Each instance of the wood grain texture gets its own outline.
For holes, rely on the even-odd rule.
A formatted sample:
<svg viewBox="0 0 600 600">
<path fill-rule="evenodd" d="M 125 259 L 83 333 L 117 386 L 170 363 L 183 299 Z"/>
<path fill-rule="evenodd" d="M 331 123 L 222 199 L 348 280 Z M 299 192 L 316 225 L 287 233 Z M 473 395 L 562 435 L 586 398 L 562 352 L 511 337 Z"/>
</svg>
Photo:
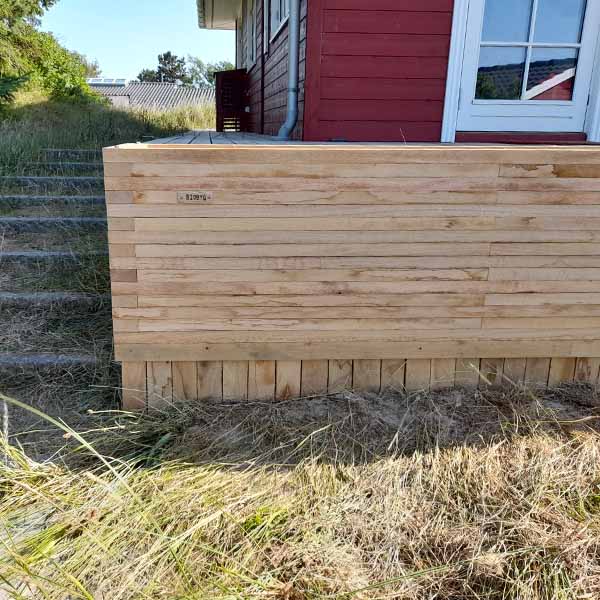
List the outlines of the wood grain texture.
<svg viewBox="0 0 600 600">
<path fill-rule="evenodd" d="M 352 386 L 355 390 L 376 393 L 380 392 L 381 382 L 381 360 L 354 360 L 353 377 L 353 381 Z"/>
<path fill-rule="evenodd" d="M 310 396 L 326 394 L 328 387 L 328 373 L 329 369 L 327 360 L 302 360 L 301 388 L 301 396 Z"/>
<path fill-rule="evenodd" d="M 196 363 L 197 367 L 198 383 L 198 400 L 218 400 L 223 398 L 223 363 L 220 361 L 204 361 Z"/>
<path fill-rule="evenodd" d="M 549 374 L 548 385 L 551 387 L 567 382 L 572 381 L 575 373 L 576 359 L 572 358 L 555 357 L 551 359 Z"/>
<path fill-rule="evenodd" d="M 389 359 L 382 360 L 381 375 L 381 387 L 382 391 L 403 391 L 405 387 L 406 360 L 402 359 L 397 360 Z"/>
<path fill-rule="evenodd" d="M 172 361 L 154 361 L 148 363 L 147 372 L 147 387 L 148 407 L 151 409 L 163 409 L 167 408 L 172 404 L 173 396 L 173 386 L 172 365 Z"/>
<path fill-rule="evenodd" d="M 275 386 L 276 380 L 275 361 L 249 361 L 248 386 L 248 397 L 252 399 L 261 400 L 273 400 L 275 396 Z"/>
<path fill-rule="evenodd" d="M 480 375 L 480 358 L 461 358 L 456 360 L 455 384 L 457 387 L 474 388 L 478 386 Z"/>
<path fill-rule="evenodd" d="M 349 389 L 410 389 L 523 383 L 554 385 L 564 380 L 597 381 L 600 353 L 600 148 L 574 147 L 308 146 L 245 145 L 181 147 L 139 144 L 105 150 L 116 358 L 146 366 L 150 402 L 173 398 L 280 399 Z M 411 119 L 414 97 L 399 97 L 394 77 L 384 77 L 385 69 L 411 69 L 409 62 L 381 63 L 376 32 L 367 39 L 374 53 L 356 53 L 344 68 L 359 71 L 374 62 L 382 64 L 382 96 L 365 105 L 345 103 L 343 96 L 352 90 L 346 77 L 333 84 L 327 76 L 323 89 L 331 93 L 310 118 L 326 115 L 336 101 L 338 119 L 378 119 L 389 129 L 394 103 Z M 324 73 L 337 61 L 335 48 L 347 47 L 354 10 L 333 3 L 327 22 L 343 29 L 326 32 L 331 55 L 319 68 Z M 415 113 L 415 118 L 437 118 L 437 98 L 426 69 L 437 69 L 434 59 L 423 66 L 420 79 L 432 94 L 428 115 Z M 414 27 L 421 21 L 401 20 L 391 4 L 365 12 L 389 12 L 389 28 Z M 201 203 L 180 202 L 178 191 L 209 191 Z M 449 11 L 439 9 L 435 18 L 448 19 Z M 403 55 L 408 47 L 401 43 L 396 50 Z"/>
<path fill-rule="evenodd" d="M 408 391 L 424 391 L 429 390 L 431 379 L 431 359 L 408 359 L 406 363 L 405 386 Z"/>
<path fill-rule="evenodd" d="M 521 385 L 525 382 L 526 358 L 506 358 L 504 362 L 503 381 L 503 385 L 512 386 L 517 386 Z"/>
<path fill-rule="evenodd" d="M 302 364 L 300 360 L 296 361 L 276 361 L 276 400 L 288 400 L 292 398 L 299 397 L 301 393 L 301 386 Z"/>
<path fill-rule="evenodd" d="M 587 383 L 596 384 L 598 380 L 600 365 L 600 358 L 579 357 L 576 361 L 576 365 L 574 377 L 576 381 L 587 382 Z"/>
<path fill-rule="evenodd" d="M 146 386 L 147 376 L 146 372 L 147 362 L 124 362 L 122 366 L 122 408 L 126 411 L 139 411 L 146 409 Z"/>
<path fill-rule="evenodd" d="M 328 393 L 339 393 L 351 389 L 353 380 L 353 360 L 328 360 L 328 366 L 329 370 L 328 377 Z"/>
<path fill-rule="evenodd" d="M 432 359 L 431 364 L 431 369 L 430 388 L 433 390 L 445 389 L 454 387 L 456 368 L 456 359 L 447 358 L 449 359 Z"/>
<path fill-rule="evenodd" d="M 223 399 L 228 401 L 235 400 L 242 400 L 248 398 L 248 385 L 249 365 L 249 361 L 223 361 Z"/>
<path fill-rule="evenodd" d="M 172 363 L 173 391 L 173 398 L 177 401 L 193 401 L 198 399 L 198 371 L 196 362 L 181 362 L 177 361 Z"/>
<path fill-rule="evenodd" d="M 534 386 L 546 386 L 548 382 L 551 358 L 533 358 L 529 357 L 526 362 L 525 377 L 525 383 Z"/>
</svg>

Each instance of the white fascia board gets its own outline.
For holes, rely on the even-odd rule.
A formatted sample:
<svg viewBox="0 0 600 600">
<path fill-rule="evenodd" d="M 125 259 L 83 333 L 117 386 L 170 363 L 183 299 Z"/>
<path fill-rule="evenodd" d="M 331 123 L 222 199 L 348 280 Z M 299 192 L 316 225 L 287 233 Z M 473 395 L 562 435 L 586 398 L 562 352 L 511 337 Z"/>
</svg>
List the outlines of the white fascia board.
<svg viewBox="0 0 600 600">
<path fill-rule="evenodd" d="M 197 0 L 198 16 L 198 23 L 200 28 L 210 29 L 231 30 L 235 29 L 236 16 L 238 15 L 240 8 L 241 0 Z"/>
</svg>

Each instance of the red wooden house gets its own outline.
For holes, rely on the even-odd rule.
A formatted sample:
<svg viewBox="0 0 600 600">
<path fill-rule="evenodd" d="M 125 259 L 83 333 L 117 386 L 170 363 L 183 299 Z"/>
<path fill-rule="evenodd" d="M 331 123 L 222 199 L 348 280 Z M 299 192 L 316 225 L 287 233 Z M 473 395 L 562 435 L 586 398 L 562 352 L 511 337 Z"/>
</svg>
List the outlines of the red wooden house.
<svg viewBox="0 0 600 600">
<path fill-rule="evenodd" d="M 600 141 L 600 70 L 598 44 L 600 1 L 589 0 L 370 0 L 198 0 L 200 27 L 236 30 L 237 73 L 245 78 L 243 127 L 249 132 L 277 135 L 287 118 L 287 126 L 281 134 L 308 141 L 509 142 Z"/>
</svg>

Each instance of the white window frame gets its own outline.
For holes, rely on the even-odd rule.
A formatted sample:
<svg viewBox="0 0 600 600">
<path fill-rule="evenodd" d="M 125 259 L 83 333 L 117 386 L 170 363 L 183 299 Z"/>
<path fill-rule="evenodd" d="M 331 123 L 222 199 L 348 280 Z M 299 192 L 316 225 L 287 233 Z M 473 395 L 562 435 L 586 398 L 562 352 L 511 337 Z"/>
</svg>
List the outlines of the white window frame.
<svg viewBox="0 0 600 600">
<path fill-rule="evenodd" d="M 455 0 L 452 29 L 441 142 L 454 143 L 458 124 L 459 111 L 461 104 L 461 86 L 464 85 L 463 69 L 468 69 L 469 79 L 475 81 L 477 57 L 473 57 L 473 53 L 466 54 L 465 49 L 474 47 L 474 36 L 477 36 L 476 44 L 480 44 L 481 28 L 468 27 L 469 16 L 482 20 L 484 0 Z M 596 48 L 590 51 L 590 64 L 578 64 L 581 80 L 591 82 L 589 89 L 589 100 L 583 130 L 587 135 L 589 141 L 596 142 L 600 140 L 600 48 L 597 23 L 600 18 L 600 4 L 593 0 L 588 0 L 588 11 L 582 40 L 586 37 L 588 43 L 595 43 Z M 549 110 L 548 105 L 554 105 L 558 111 L 563 110 L 573 104 L 547 101 L 511 101 L 493 103 L 503 107 L 503 111 L 507 112 L 506 116 L 510 117 L 511 104 L 519 104 L 521 112 L 524 104 L 529 105 L 527 110 L 539 111 Z M 498 129 L 488 129 L 488 131 L 515 131 L 514 127 L 506 127 L 507 119 L 498 119 Z M 473 94 L 470 89 L 464 93 Z"/>
<path fill-rule="evenodd" d="M 288 22 L 289 16 L 289 0 L 268 0 L 269 10 L 269 29 L 270 31 L 269 40 L 273 41 Z"/>
<path fill-rule="evenodd" d="M 243 23 L 245 50 L 245 65 L 247 70 L 249 70 L 256 64 L 257 54 L 257 4 L 260 0 L 245 0 L 245 9 L 243 19 Z"/>
</svg>

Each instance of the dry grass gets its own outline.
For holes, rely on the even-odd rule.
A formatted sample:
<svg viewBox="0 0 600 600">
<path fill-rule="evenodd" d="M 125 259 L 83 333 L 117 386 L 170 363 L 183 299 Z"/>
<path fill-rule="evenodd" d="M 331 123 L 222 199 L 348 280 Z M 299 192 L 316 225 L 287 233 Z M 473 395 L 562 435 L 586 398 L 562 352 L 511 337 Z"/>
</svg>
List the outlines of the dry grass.
<svg viewBox="0 0 600 600">
<path fill-rule="evenodd" d="M 96 149 L 115 144 L 140 141 L 168 136 L 193 129 L 214 129 L 215 117 L 215 106 L 210 104 L 159 111 L 146 109 L 121 110 L 100 104 L 84 105 L 55 102 L 38 93 L 19 94 L 17 103 L 0 121 L 0 171 L 7 173 L 30 172 L 29 161 L 38 161 L 44 148 L 87 148 Z"/>
<path fill-rule="evenodd" d="M 0 579 L 11 598 L 167 599 L 263 599 L 294 600 L 322 598 L 483 599 L 564 600 L 600 597 L 600 453 L 598 393 L 590 388 L 576 386 L 537 396 L 519 390 L 366 398 L 350 396 L 264 404 L 246 403 L 175 406 L 166 413 L 148 416 L 93 414 L 76 425 L 77 432 L 55 422 L 54 427 L 66 429 L 69 446 L 54 463 L 35 463 L 11 448 L 9 464 L 0 469 Z"/>
</svg>

